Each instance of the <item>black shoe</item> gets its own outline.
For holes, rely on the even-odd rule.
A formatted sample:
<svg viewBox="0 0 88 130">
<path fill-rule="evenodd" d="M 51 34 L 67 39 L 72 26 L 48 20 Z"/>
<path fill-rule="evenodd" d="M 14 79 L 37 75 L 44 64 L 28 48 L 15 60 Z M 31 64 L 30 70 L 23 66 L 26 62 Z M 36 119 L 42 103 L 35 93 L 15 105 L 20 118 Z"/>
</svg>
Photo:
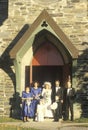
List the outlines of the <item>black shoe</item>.
<svg viewBox="0 0 88 130">
<path fill-rule="evenodd" d="M 24 123 L 27 121 L 23 120 Z"/>
<path fill-rule="evenodd" d="M 54 122 L 58 122 L 60 120 L 56 119 L 55 118 Z"/>
<path fill-rule="evenodd" d="M 28 119 L 26 122 L 30 122 Z"/>
<path fill-rule="evenodd" d="M 66 118 L 64 118 L 63 121 L 68 121 L 68 119 Z"/>
<path fill-rule="evenodd" d="M 73 121 L 73 119 L 70 120 Z"/>
</svg>

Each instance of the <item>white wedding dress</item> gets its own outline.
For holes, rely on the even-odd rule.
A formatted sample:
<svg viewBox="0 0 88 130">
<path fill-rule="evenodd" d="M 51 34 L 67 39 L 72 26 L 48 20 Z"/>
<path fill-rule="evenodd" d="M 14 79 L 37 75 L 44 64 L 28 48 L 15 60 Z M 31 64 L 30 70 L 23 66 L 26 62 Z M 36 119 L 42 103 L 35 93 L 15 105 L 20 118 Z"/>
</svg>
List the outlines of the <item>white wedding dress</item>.
<svg viewBox="0 0 88 130">
<path fill-rule="evenodd" d="M 51 102 L 51 97 L 52 89 L 46 89 L 44 88 L 42 92 L 42 95 L 44 99 L 44 103 L 45 109 L 44 117 L 52 118 L 53 117 L 53 113 L 50 106 L 51 106 L 52 100 Z"/>
</svg>

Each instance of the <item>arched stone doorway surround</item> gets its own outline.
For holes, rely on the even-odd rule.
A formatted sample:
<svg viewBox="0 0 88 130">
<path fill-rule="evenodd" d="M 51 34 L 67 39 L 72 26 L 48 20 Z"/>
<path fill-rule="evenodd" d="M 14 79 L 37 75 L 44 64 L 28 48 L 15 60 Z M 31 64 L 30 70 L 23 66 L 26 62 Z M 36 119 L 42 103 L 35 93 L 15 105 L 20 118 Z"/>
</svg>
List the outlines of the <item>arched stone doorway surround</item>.
<svg viewBox="0 0 88 130">
<path fill-rule="evenodd" d="M 44 42 L 48 42 L 58 50 L 58 54 L 62 57 L 64 66 L 63 70 L 66 75 L 68 75 L 65 73 L 69 71 L 67 71 L 68 65 L 71 67 L 71 71 L 72 81 L 75 77 L 75 71 L 74 69 L 76 65 L 76 60 L 78 57 L 78 51 L 73 45 L 71 42 L 59 27 L 56 23 L 51 17 L 46 10 L 43 10 L 41 13 L 31 26 L 21 38 L 12 49 L 10 52 L 10 56 L 13 60 L 15 68 L 16 78 L 16 91 L 20 93 L 24 90 L 25 84 L 25 67 L 30 65 L 30 66 L 32 65 L 32 61 L 34 56 L 35 53 L 36 55 L 37 50 Z M 64 76 L 65 78 L 65 75 Z M 74 84 L 73 85 L 74 87 Z"/>
</svg>

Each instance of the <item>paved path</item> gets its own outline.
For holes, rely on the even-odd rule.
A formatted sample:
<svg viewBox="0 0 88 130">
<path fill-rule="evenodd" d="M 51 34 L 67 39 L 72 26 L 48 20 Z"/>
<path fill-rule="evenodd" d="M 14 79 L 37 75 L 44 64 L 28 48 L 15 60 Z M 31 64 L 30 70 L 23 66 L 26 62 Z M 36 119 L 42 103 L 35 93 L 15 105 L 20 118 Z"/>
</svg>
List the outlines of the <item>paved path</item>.
<svg viewBox="0 0 88 130">
<path fill-rule="evenodd" d="M 72 123 L 74 122 L 67 123 L 65 122 L 61 123 L 57 122 L 53 122 L 53 120 L 49 119 L 47 119 L 43 122 L 35 122 L 31 120 L 29 121 L 31 122 L 22 123 L 24 122 L 14 122 L 10 123 L 12 122 L 6 123 L 5 122 L 5 126 L 6 124 L 10 125 L 14 125 L 17 126 L 31 128 L 29 127 L 34 128 L 35 128 L 39 130 L 88 130 L 88 127 L 84 127 L 81 125 L 85 125 L 86 124 L 88 126 L 88 123 Z"/>
</svg>

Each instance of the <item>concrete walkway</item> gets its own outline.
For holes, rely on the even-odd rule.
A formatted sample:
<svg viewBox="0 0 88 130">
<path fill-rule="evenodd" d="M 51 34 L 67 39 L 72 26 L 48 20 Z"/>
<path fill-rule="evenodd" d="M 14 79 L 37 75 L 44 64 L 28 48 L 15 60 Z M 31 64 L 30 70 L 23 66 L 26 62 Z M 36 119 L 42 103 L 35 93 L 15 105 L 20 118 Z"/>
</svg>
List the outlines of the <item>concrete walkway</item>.
<svg viewBox="0 0 88 130">
<path fill-rule="evenodd" d="M 57 122 L 53 122 L 53 120 L 51 119 L 45 119 L 45 121 L 43 122 L 35 122 L 31 120 L 29 121 L 31 122 L 22 123 L 24 122 L 11 122 L 5 123 L 5 125 L 8 124 L 9 125 L 13 125 L 21 127 L 25 127 L 29 128 L 32 127 L 30 128 L 35 128 L 39 130 L 88 130 L 88 127 L 83 127 L 82 125 L 87 125 L 88 126 L 88 123 L 78 123 L 68 122 L 70 123 L 63 122 L 61 123 Z"/>
</svg>

